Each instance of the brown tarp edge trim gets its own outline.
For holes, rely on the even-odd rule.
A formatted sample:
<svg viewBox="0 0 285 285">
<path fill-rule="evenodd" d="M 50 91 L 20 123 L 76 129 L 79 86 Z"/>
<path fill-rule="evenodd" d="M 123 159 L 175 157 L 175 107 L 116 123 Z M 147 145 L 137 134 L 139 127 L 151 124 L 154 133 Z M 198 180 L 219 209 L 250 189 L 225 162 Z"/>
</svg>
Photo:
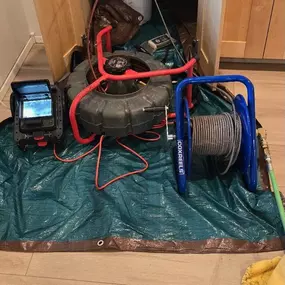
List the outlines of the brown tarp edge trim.
<svg viewBox="0 0 285 285">
<path fill-rule="evenodd" d="M 116 237 L 111 237 L 102 239 L 79 241 L 62 242 L 48 241 L 0 241 L 0 250 L 11 251 L 38 252 L 73 252 L 96 251 L 105 251 L 109 250 L 118 251 L 158 252 L 173 253 L 252 253 L 285 250 L 285 236 L 278 238 L 257 242 L 251 242 L 243 240 L 236 240 L 228 238 L 218 239 L 212 239 L 197 241 L 164 241 L 144 240 Z"/>
</svg>

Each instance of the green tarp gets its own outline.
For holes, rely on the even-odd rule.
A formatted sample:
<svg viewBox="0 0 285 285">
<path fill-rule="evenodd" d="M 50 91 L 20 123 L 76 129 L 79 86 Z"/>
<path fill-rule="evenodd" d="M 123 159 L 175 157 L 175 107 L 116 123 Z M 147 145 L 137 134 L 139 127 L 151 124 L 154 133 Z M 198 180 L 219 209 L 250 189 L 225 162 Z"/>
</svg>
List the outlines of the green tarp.
<svg viewBox="0 0 285 285">
<path fill-rule="evenodd" d="M 167 143 L 164 131 L 159 142 L 150 143 L 139 141 L 132 137 L 121 139 L 146 158 L 150 165 L 149 169 L 144 173 L 121 180 L 100 192 L 95 189 L 94 180 L 97 151 L 76 163 L 66 164 L 54 159 L 52 148 L 43 149 L 35 148 L 22 153 L 13 142 L 13 124 L 7 121 L 1 124 L 0 133 L 0 249 L 32 251 L 72 251 L 110 249 L 152 251 L 205 252 L 251 252 L 271 250 L 278 250 L 284 248 L 284 238 L 281 223 L 272 193 L 264 188 L 260 178 L 260 185 L 256 194 L 246 190 L 242 178 L 237 169 L 232 169 L 225 177 L 214 176 L 209 158 L 193 157 L 193 178 L 188 184 L 188 193 L 182 198 L 177 192 L 173 158 L 173 143 Z M 141 162 L 118 146 L 112 138 L 104 140 L 103 156 L 100 171 L 100 182 L 102 183 L 118 175 L 142 167 Z M 228 104 L 208 91 L 200 88 L 198 92 L 200 104 L 194 111 L 194 115 L 213 114 L 228 110 Z M 59 153 L 64 157 L 75 157 L 89 150 L 91 146 L 78 145 L 74 140 L 71 131 L 66 130 L 65 150 Z"/>
</svg>

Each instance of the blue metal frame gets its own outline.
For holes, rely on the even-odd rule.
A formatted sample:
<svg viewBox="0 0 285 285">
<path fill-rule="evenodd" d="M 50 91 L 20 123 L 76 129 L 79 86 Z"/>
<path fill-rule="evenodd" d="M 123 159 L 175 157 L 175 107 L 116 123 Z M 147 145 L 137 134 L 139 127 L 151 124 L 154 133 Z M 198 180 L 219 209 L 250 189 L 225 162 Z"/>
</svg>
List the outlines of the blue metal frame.
<svg viewBox="0 0 285 285">
<path fill-rule="evenodd" d="M 176 89 L 175 101 L 176 117 L 176 140 L 177 144 L 176 148 L 177 152 L 177 177 L 178 189 L 181 194 L 185 193 L 187 188 L 187 179 L 186 174 L 190 171 L 191 161 L 188 161 L 188 165 L 189 171 L 186 170 L 185 162 L 185 158 L 184 129 L 184 107 L 185 105 L 183 97 L 183 90 L 190 84 L 216 83 L 235 82 L 239 82 L 245 85 L 247 90 L 248 102 L 248 111 L 250 122 L 250 127 L 252 135 L 252 141 L 250 163 L 248 179 L 248 187 L 250 191 L 255 191 L 257 186 L 257 154 L 256 135 L 255 102 L 255 98 L 254 87 L 251 81 L 247 78 L 243 76 L 239 75 L 223 75 L 219 76 L 211 76 L 187 78 L 179 83 Z M 186 112 L 187 118 L 190 122 L 190 112 L 188 116 L 187 111 Z M 188 157 L 190 156 L 188 152 Z M 190 132 L 191 135 L 191 129 Z"/>
<path fill-rule="evenodd" d="M 189 106 L 188 101 L 186 97 L 184 97 L 184 106 L 185 114 L 187 122 L 187 160 L 188 167 L 186 167 L 186 173 L 187 177 L 190 177 L 191 171 L 192 153 L 192 137 L 191 126 L 191 122 Z"/>
<path fill-rule="evenodd" d="M 239 161 L 238 160 L 239 167 L 242 173 L 244 174 L 246 183 L 248 186 L 250 183 L 250 177 L 248 171 L 250 167 L 251 162 L 252 144 L 252 136 L 257 134 L 251 132 L 250 121 L 250 119 L 247 105 L 245 100 L 243 96 L 239 94 L 235 97 L 234 102 L 236 110 L 237 114 L 238 113 L 241 120 L 242 126 L 242 138 L 240 150 Z"/>
</svg>

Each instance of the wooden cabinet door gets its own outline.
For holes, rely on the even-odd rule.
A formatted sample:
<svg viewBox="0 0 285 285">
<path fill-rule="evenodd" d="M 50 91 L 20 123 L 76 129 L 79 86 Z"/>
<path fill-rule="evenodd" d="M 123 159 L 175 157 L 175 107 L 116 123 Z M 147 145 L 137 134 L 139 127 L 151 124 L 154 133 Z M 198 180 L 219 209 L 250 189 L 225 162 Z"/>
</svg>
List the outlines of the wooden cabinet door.
<svg viewBox="0 0 285 285">
<path fill-rule="evenodd" d="M 285 59 L 285 0 L 275 0 L 271 19 L 268 33 L 266 45 L 264 53 L 264 58 L 267 59 Z"/>
<path fill-rule="evenodd" d="M 59 80 L 68 70 L 69 57 L 71 54 L 75 46 L 81 45 L 81 36 L 85 34 L 86 19 L 88 18 L 89 0 L 34 0 L 35 5 L 43 39 L 50 67 L 55 81 Z"/>
<path fill-rule="evenodd" d="M 226 0 L 198 0 L 197 36 L 199 42 L 200 68 L 204 75 L 213 75 L 218 74 L 219 65 L 220 57 L 220 49 L 222 37 L 222 28 L 224 20 L 225 4 Z"/>
<path fill-rule="evenodd" d="M 224 25 L 223 30 L 221 57 L 244 58 L 262 59 L 263 57 L 268 31 L 274 0 L 227 0 Z"/>
</svg>

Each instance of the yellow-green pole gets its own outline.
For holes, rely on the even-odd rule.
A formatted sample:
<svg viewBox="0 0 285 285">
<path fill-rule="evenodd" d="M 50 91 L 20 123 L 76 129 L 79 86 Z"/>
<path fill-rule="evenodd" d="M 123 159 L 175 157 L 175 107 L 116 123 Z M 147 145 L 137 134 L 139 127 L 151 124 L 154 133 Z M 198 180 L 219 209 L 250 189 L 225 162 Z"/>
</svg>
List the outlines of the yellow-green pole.
<svg viewBox="0 0 285 285">
<path fill-rule="evenodd" d="M 269 150 L 268 144 L 266 140 L 266 133 L 264 129 L 260 128 L 259 130 L 258 128 L 258 135 L 260 139 L 262 147 L 263 147 L 268 172 L 272 188 L 273 188 L 275 198 L 280 216 L 282 223 L 284 231 L 285 233 L 285 211 L 282 200 L 281 196 L 277 182 L 274 170 L 272 164 L 271 156 Z"/>
</svg>

